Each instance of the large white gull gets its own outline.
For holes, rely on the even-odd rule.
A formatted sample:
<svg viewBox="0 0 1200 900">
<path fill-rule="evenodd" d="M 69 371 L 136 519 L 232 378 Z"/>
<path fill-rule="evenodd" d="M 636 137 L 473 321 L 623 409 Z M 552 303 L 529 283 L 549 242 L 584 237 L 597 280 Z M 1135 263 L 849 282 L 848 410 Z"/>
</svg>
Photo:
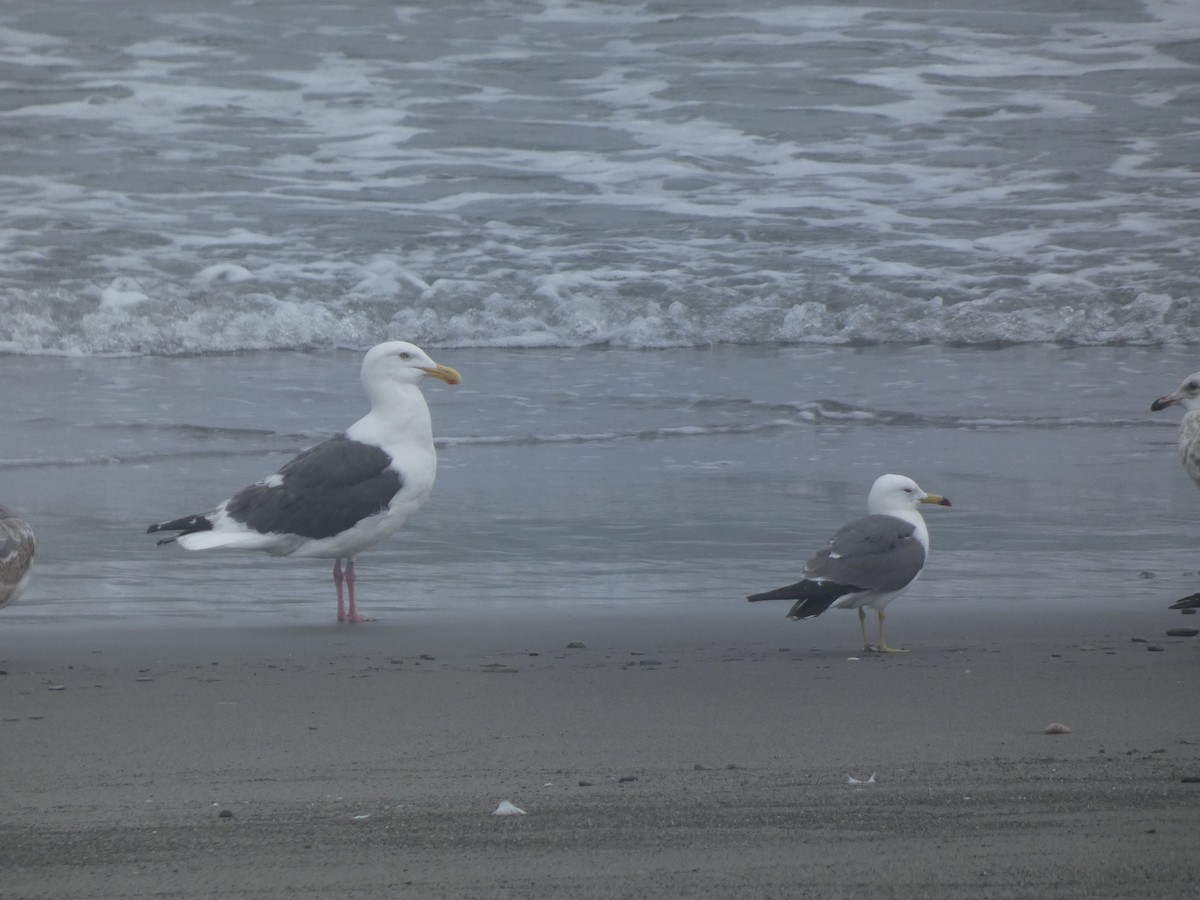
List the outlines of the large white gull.
<svg viewBox="0 0 1200 900">
<path fill-rule="evenodd" d="M 1200 487 L 1200 371 L 1189 376 L 1173 393 L 1162 396 L 1152 402 L 1151 411 L 1159 411 L 1174 405 L 1182 406 L 1185 410 L 1179 429 L 1178 450 L 1183 467 L 1191 479 Z M 1176 602 L 1169 609 L 1186 609 L 1200 607 L 1200 594 L 1193 594 Z"/>
<path fill-rule="evenodd" d="M 30 579 L 35 553 L 35 537 L 30 525 L 6 507 L 0 506 L 0 608 L 4 608 L 17 600 L 25 589 Z"/>
<path fill-rule="evenodd" d="M 338 621 L 369 622 L 357 612 L 354 561 L 358 553 L 396 532 L 429 497 L 437 471 L 430 412 L 417 382 L 428 376 L 453 385 L 462 381 L 457 370 L 435 363 L 423 350 L 405 341 L 383 343 L 369 350 L 362 361 L 361 380 L 371 405 L 370 411 L 342 433 L 299 454 L 275 473 L 229 497 L 210 512 L 178 518 L 149 526 L 148 533 L 167 531 L 179 532 L 159 544 L 176 542 L 188 550 L 235 548 L 259 550 L 278 556 L 333 559 Z"/>
<path fill-rule="evenodd" d="M 771 591 L 747 597 L 750 602 L 781 599 L 795 600 L 787 616 L 794 620 L 816 617 L 830 607 L 858 610 L 864 650 L 870 652 L 906 652 L 887 645 L 884 635 L 885 607 L 913 583 L 922 571 L 928 554 L 929 542 L 927 527 L 917 508 L 922 504 L 951 505 L 945 497 L 924 492 L 911 478 L 887 473 L 875 480 L 868 497 L 868 515 L 844 525 L 805 565 L 799 582 Z M 874 646 L 868 640 L 865 623 L 867 606 L 877 611 L 880 641 Z"/>
</svg>

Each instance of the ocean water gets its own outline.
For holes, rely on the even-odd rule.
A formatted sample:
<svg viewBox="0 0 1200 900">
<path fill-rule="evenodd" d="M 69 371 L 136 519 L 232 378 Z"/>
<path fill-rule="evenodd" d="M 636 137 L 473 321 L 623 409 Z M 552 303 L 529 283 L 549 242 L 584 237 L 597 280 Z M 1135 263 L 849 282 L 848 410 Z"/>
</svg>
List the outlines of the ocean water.
<svg viewBox="0 0 1200 900">
<path fill-rule="evenodd" d="M 441 461 L 433 497 L 401 534 L 361 554 L 359 569 L 363 611 L 394 622 L 413 614 L 467 613 L 484 608 L 568 614 L 579 607 L 692 610 L 742 606 L 748 617 L 784 617 L 782 605 L 745 605 L 744 595 L 794 580 L 803 561 L 841 523 L 864 512 L 866 491 L 877 474 L 896 470 L 951 498 L 954 507 L 927 510 L 933 548 L 927 573 L 901 604 L 947 610 L 993 603 L 1027 616 L 1044 607 L 1089 610 L 1104 606 L 1164 611 L 1169 602 L 1200 587 L 1200 496 L 1179 466 L 1174 447 L 1177 415 L 1148 410 L 1194 360 L 1188 348 L 1062 348 L 1034 345 L 991 350 L 889 344 L 884 347 L 724 347 L 668 350 L 463 348 L 438 352 L 436 358 L 463 371 L 461 387 L 427 384 Z M 0 357 L 0 381 L 36 385 L 38 392 L 6 392 L 0 411 L 7 425 L 0 477 L 6 501 L 35 523 L 40 541 L 36 577 L 23 601 L 4 611 L 5 624 L 206 619 L 240 624 L 287 621 L 332 622 L 334 603 L 328 563 L 237 552 L 190 553 L 143 534 L 149 522 L 205 510 L 363 412 L 356 351 L 251 351 L 225 356 L 103 358 Z"/>
<path fill-rule="evenodd" d="M 449 347 L 696 347 L 714 343 L 1063 342 L 1096 345 L 1200 342 L 1196 284 L 1200 185 L 1200 23 L 1191 0 L 1101 0 L 1052 6 L 1027 1 L 858 3 L 540 0 L 418 3 L 249 0 L 243 3 L 7 0 L 0 9 L 0 349 L 23 354 L 179 354 L 247 349 L 363 348 L 389 336 Z"/>
<path fill-rule="evenodd" d="M 362 414 L 358 359 L 381 339 L 412 339 L 464 373 L 463 387 L 427 386 L 442 458 L 435 495 L 407 531 L 361 557 L 363 611 L 386 618 L 447 609 L 723 604 L 794 578 L 802 559 L 840 523 L 862 511 L 868 484 L 883 471 L 905 472 L 956 504 L 929 512 L 935 556 L 908 604 L 1065 604 L 1083 614 L 1096 604 L 1162 606 L 1197 587 L 1200 499 L 1173 456 L 1175 413 L 1149 414 L 1149 402 L 1200 367 L 1197 250 L 1200 246 L 1200 21 L 1190 0 L 1102 0 L 1051 8 L 1025 1 L 856 4 L 668 2 L 183 2 L 9 0 L 0 7 L 0 467 L 0 499 L 32 520 L 40 538 L 36 581 L 3 622 L 329 619 L 333 593 L 324 563 L 154 547 L 147 523 L 206 508 Z"/>
</svg>

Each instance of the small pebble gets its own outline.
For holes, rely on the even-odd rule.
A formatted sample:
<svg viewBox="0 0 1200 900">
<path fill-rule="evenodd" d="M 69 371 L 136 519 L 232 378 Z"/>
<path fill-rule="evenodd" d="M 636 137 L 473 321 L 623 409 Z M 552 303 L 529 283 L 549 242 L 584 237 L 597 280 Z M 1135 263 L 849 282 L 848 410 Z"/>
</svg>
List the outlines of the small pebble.
<svg viewBox="0 0 1200 900">
<path fill-rule="evenodd" d="M 1132 637 L 1131 640 L 1133 642 L 1144 643 L 1148 643 L 1148 640 L 1142 637 Z"/>
<path fill-rule="evenodd" d="M 1182 783 L 1200 783 L 1200 776 L 1184 776 L 1180 779 Z"/>
<path fill-rule="evenodd" d="M 586 645 L 583 641 L 579 641 L 571 641 L 566 645 L 568 649 L 585 649 Z"/>
<path fill-rule="evenodd" d="M 1144 570 L 1139 573 L 1138 578 L 1145 580 L 1153 579 L 1157 577 L 1155 573 L 1150 571 Z"/>
<path fill-rule="evenodd" d="M 222 809 L 218 814 L 218 818 L 233 818 L 233 811 L 226 809 Z"/>
<path fill-rule="evenodd" d="M 1161 652 L 1165 649 L 1158 645 L 1152 644 L 1147 644 L 1147 650 L 1151 652 Z"/>
<path fill-rule="evenodd" d="M 65 691 L 65 685 L 52 685 L 48 687 L 48 690 L 53 691 Z"/>
<path fill-rule="evenodd" d="M 1175 627 L 1167 630 L 1165 635 L 1175 637 L 1193 637 L 1200 634 L 1200 628 L 1188 626 L 1182 627 Z"/>
<path fill-rule="evenodd" d="M 583 787 L 589 787 L 594 786 L 592 782 L 584 780 L 578 781 L 578 786 Z"/>
<path fill-rule="evenodd" d="M 618 779 L 620 783 L 635 782 L 639 779 L 635 776 L 623 776 Z"/>
<path fill-rule="evenodd" d="M 641 666 L 662 666 L 662 661 L 655 658 L 647 658 L 640 659 L 638 663 Z"/>
<path fill-rule="evenodd" d="M 1070 733 L 1071 730 L 1064 724 L 1055 722 L 1050 724 L 1044 729 L 1044 733 L 1049 734 L 1065 734 Z"/>
<path fill-rule="evenodd" d="M 423 653 L 424 654 L 420 654 L 420 659 L 429 661 L 433 661 L 436 657 L 432 655 Z"/>
</svg>

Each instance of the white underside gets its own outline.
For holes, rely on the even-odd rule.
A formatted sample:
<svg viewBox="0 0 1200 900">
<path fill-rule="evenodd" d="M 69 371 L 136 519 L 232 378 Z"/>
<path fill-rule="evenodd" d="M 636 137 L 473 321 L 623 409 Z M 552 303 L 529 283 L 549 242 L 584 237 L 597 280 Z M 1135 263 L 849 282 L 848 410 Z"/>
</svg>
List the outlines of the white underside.
<svg viewBox="0 0 1200 900">
<path fill-rule="evenodd" d="M 888 592 L 862 591 L 847 595 L 835 602 L 832 606 L 839 609 L 850 609 L 869 608 L 880 612 L 893 600 L 905 592 L 908 588 L 912 586 L 919 577 L 919 573 L 901 590 Z"/>
<path fill-rule="evenodd" d="M 403 490 L 394 500 L 387 511 L 363 520 L 350 529 L 330 538 L 316 539 L 287 534 L 258 533 L 218 512 L 213 530 L 181 535 L 176 541 L 187 550 L 200 550 L 222 548 L 264 551 L 273 555 L 301 558 L 352 558 L 360 552 L 397 532 L 417 510 L 424 498 L 416 501 Z"/>
</svg>

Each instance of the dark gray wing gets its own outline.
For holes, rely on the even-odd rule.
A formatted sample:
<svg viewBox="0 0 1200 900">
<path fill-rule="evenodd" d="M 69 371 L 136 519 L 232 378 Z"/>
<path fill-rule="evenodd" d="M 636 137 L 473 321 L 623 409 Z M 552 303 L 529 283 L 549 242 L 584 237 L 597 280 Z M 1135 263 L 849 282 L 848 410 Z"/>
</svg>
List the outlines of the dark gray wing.
<svg viewBox="0 0 1200 900">
<path fill-rule="evenodd" d="M 313 539 L 328 538 L 347 530 L 363 519 L 383 512 L 404 484 L 399 473 L 389 468 L 391 457 L 379 447 L 338 436 L 305 451 L 282 467 L 276 474 L 235 494 L 225 505 L 226 514 L 260 533 L 293 534 Z"/>
<path fill-rule="evenodd" d="M 826 581 L 862 590 L 881 591 L 897 591 L 908 585 L 920 572 L 925 562 L 925 550 L 915 536 L 915 528 L 904 520 L 884 515 L 872 515 L 851 522 L 838 531 L 826 546 L 807 562 L 803 574 L 806 579 Z"/>
</svg>

